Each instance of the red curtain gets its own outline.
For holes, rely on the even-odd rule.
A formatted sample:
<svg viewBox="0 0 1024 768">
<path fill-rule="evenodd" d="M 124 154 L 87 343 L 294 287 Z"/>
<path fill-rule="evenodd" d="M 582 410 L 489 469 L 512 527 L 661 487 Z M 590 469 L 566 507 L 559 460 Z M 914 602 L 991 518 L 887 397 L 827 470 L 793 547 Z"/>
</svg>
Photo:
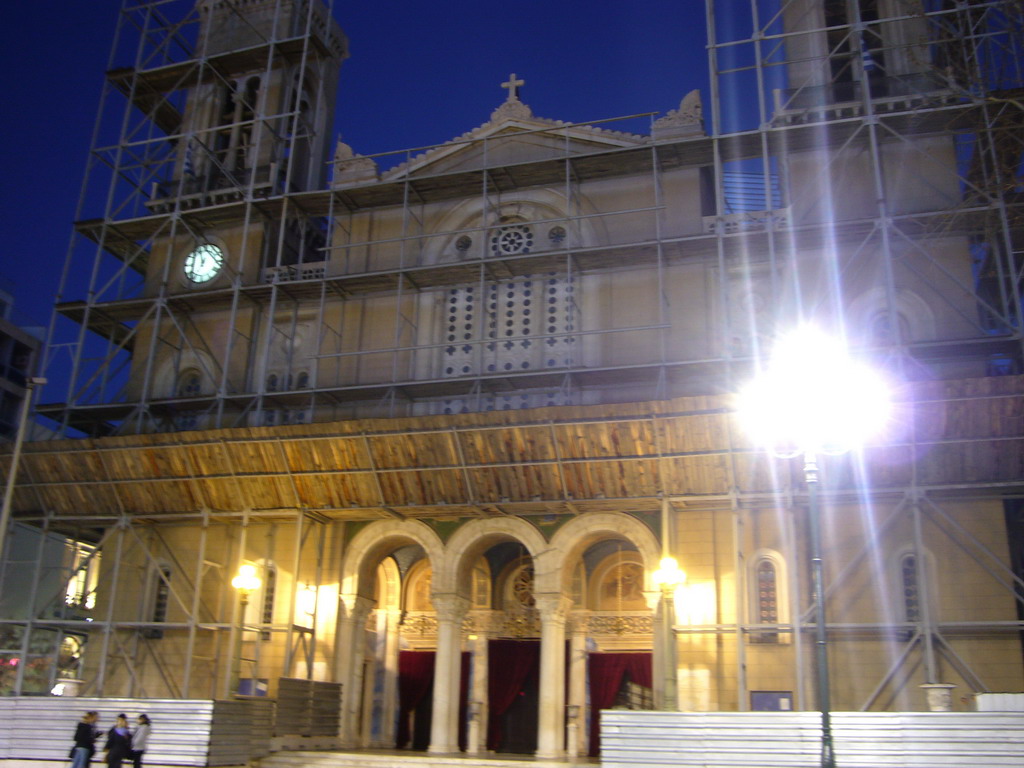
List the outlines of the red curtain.
<svg viewBox="0 0 1024 768">
<path fill-rule="evenodd" d="M 409 727 L 409 716 L 428 694 L 432 694 L 436 657 L 434 651 L 400 651 L 398 667 L 399 675 L 399 719 L 396 740 L 396 747 L 401 748 L 409 744 L 412 737 Z M 467 704 L 471 653 L 461 652 L 460 697 L 458 738 L 460 749 L 465 749 L 467 737 Z"/>
<path fill-rule="evenodd" d="M 399 720 L 395 747 L 405 747 L 410 741 L 409 717 L 426 695 L 431 692 L 434 677 L 435 655 L 434 651 L 400 651 L 398 660 L 399 684 Z"/>
<path fill-rule="evenodd" d="M 540 643 L 535 640 L 520 641 L 514 640 L 491 640 L 488 644 L 488 682 L 489 716 L 487 740 L 487 749 L 496 751 L 502 738 L 501 718 L 521 691 L 528 676 L 538 674 L 540 651 Z"/>
<path fill-rule="evenodd" d="M 652 661 L 650 653 L 590 653 L 588 659 L 588 669 L 591 715 L 589 746 L 589 756 L 598 756 L 600 747 L 600 711 L 612 707 L 623 682 L 623 678 L 627 674 L 632 682 L 645 687 L 652 687 Z"/>
</svg>

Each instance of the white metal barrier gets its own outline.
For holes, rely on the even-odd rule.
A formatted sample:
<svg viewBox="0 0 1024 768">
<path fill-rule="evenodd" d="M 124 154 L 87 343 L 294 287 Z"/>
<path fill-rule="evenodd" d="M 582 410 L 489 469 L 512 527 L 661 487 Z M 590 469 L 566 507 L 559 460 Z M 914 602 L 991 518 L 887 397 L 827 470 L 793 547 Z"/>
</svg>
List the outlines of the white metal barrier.
<svg viewBox="0 0 1024 768">
<path fill-rule="evenodd" d="M 146 766 L 193 766 L 200 768 L 207 766 L 243 765 L 268 753 L 272 728 L 273 702 L 268 700 L 227 701 L 164 699 L 41 697 L 0 698 L 0 764 L 6 768 L 68 766 L 75 728 L 85 711 L 96 710 L 99 714 L 98 728 L 104 733 L 112 727 L 117 713 L 125 713 L 133 730 L 138 714 L 145 713 L 152 719 L 153 729 L 144 761 Z M 102 751 L 105 735 L 97 739 L 97 749 Z M 93 765 L 102 765 L 99 751 Z"/>
<path fill-rule="evenodd" d="M 820 715 L 816 712 L 727 712 L 697 713 L 613 710 L 601 712 L 602 767 L 609 768 L 683 768 L 811 768 L 820 764 Z M 836 763 L 843 768 L 1019 768 L 1024 765 L 1024 715 L 1011 712 L 866 712 L 834 712 L 832 718 Z"/>
</svg>

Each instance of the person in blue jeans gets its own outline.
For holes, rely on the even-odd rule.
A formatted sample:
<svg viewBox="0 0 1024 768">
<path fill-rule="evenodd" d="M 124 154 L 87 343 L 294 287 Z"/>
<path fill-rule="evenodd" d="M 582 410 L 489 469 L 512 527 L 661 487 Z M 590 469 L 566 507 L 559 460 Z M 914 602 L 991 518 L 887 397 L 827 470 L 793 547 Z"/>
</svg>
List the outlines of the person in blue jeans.
<svg viewBox="0 0 1024 768">
<path fill-rule="evenodd" d="M 74 738 L 74 745 L 71 750 L 70 756 L 72 760 L 71 768 L 87 768 L 95 751 L 95 742 L 98 735 L 95 725 L 98 719 L 98 713 L 94 711 L 88 711 L 83 716 L 81 720 L 77 725 Z"/>
</svg>

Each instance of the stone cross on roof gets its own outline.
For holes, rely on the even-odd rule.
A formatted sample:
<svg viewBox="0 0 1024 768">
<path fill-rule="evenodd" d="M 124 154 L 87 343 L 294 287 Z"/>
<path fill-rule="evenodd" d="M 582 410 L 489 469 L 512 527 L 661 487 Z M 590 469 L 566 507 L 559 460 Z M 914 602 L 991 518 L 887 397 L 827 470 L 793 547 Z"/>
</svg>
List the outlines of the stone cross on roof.
<svg viewBox="0 0 1024 768">
<path fill-rule="evenodd" d="M 525 81 L 521 79 L 517 79 L 515 73 L 511 73 L 508 81 L 502 83 L 501 87 L 509 90 L 507 101 L 519 101 L 519 87 L 525 84 Z"/>
</svg>

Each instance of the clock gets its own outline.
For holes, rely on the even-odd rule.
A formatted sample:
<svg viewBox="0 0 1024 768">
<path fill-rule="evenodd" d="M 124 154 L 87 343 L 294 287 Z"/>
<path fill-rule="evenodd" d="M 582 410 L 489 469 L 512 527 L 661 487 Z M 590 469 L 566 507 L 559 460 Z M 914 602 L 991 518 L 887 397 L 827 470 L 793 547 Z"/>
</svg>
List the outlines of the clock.
<svg viewBox="0 0 1024 768">
<path fill-rule="evenodd" d="M 186 258 L 184 262 L 184 272 L 186 277 L 194 283 L 204 283 L 210 281 L 218 275 L 224 263 L 224 255 L 222 249 L 216 245 L 209 243 L 203 243 L 196 247 Z"/>
</svg>

